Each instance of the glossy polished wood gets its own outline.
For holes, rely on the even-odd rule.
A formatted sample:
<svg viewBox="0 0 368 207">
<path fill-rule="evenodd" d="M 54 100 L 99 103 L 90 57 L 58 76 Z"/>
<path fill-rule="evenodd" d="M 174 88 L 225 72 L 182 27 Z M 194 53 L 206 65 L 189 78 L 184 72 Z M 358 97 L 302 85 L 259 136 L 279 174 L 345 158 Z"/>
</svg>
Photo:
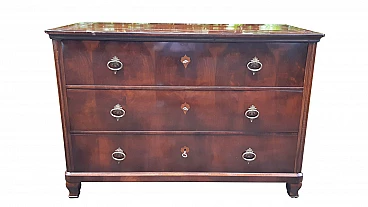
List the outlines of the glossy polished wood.
<svg viewBox="0 0 368 207">
<path fill-rule="evenodd" d="M 301 171 L 316 47 L 323 34 L 286 25 L 235 25 L 169 24 L 82 23 L 46 30 L 53 41 L 67 169 L 65 176 L 70 197 L 79 197 L 81 182 L 106 181 L 201 181 L 234 182 L 286 182 L 288 195 L 296 198 L 303 178 Z M 251 123 L 243 114 L 253 103 L 261 115 Z M 126 115 L 117 121 L 110 114 L 110 110 L 118 103 L 126 110 Z M 107 68 L 107 64 L 116 55 L 124 66 L 116 74 Z M 247 68 L 247 63 L 255 57 L 262 63 L 262 69 L 253 75 Z M 258 156 L 248 164 L 241 156 L 249 147 Z M 112 153 L 120 147 L 127 157 L 118 164 L 112 157 Z M 188 157 L 183 159 L 181 149 L 186 146 Z M 183 105 L 189 109 L 184 114 Z"/>
<path fill-rule="evenodd" d="M 304 88 L 303 94 L 302 113 L 299 124 L 298 145 L 296 156 L 295 172 L 301 172 L 302 168 L 302 163 L 304 151 L 304 147 L 306 132 L 308 116 L 309 107 L 313 76 L 314 66 L 315 57 L 316 53 L 316 44 L 310 44 L 308 47 L 308 55 L 306 65 L 305 90 Z"/>
<path fill-rule="evenodd" d="M 190 86 L 299 86 L 303 86 L 305 61 L 307 52 L 307 43 L 212 43 L 148 42 L 126 42 L 104 41 L 62 41 L 66 79 L 67 85 L 84 85 L 88 84 L 99 85 L 123 85 Z M 123 68 L 115 74 L 107 68 L 106 64 L 114 56 L 118 57 L 123 64 Z M 258 58 L 264 67 L 254 75 L 247 68 L 247 64 L 254 57 Z M 189 56 L 191 60 L 186 69 L 180 61 L 183 55 Z"/>
<path fill-rule="evenodd" d="M 80 194 L 81 184 L 81 182 L 68 182 L 67 180 L 66 185 L 66 186 L 69 191 L 69 198 L 78 198 Z"/>
<path fill-rule="evenodd" d="M 276 24 L 188 24 L 166 23 L 124 23 L 83 22 L 47 30 L 45 32 L 49 34 L 51 39 L 88 39 L 111 40 L 126 40 L 135 41 L 145 39 L 150 39 L 151 41 L 170 40 L 178 41 L 182 40 L 217 41 L 223 41 L 227 42 L 232 41 L 292 41 L 318 42 L 324 34 L 288 25 Z"/>
<path fill-rule="evenodd" d="M 74 90 L 69 89 L 67 93 L 69 108 L 71 126 L 71 130 L 123 131 L 126 130 L 168 130 L 237 130 L 251 132 L 298 132 L 302 98 L 302 92 L 264 91 L 174 91 L 116 90 Z M 110 115 L 110 111 L 116 104 L 120 104 L 126 112 L 125 116 L 118 121 Z M 251 105 L 255 105 L 261 115 L 252 122 L 243 115 Z M 191 106 L 189 110 L 185 115 L 182 110 L 181 105 L 186 102 Z"/>
<path fill-rule="evenodd" d="M 74 131 L 70 131 L 70 133 L 75 134 L 83 134 L 88 135 L 86 134 L 103 135 L 248 135 L 252 136 L 265 135 L 290 135 L 290 136 L 299 134 L 296 132 L 258 132 L 236 131 L 184 131 L 178 131 L 180 130 L 170 131 L 167 130 L 163 131 L 141 131 L 143 130 L 137 131 L 82 131 L 76 130 Z"/>
<path fill-rule="evenodd" d="M 254 172 L 271 172 L 278 173 L 285 172 L 293 173 L 296 144 L 296 136 L 285 135 L 263 136 L 207 136 L 169 135 L 158 135 L 154 136 L 146 135 L 125 136 L 117 135 L 107 135 L 103 136 L 89 135 L 72 135 L 74 161 L 76 164 L 75 172 L 142 172 L 146 171 L 151 172 Z M 119 147 L 123 150 L 126 155 L 125 159 L 119 163 L 112 159 L 112 153 Z M 250 147 L 256 154 L 256 160 L 249 162 L 243 160 L 242 155 Z M 190 150 L 187 158 L 183 158 L 181 150 L 182 146 L 187 146 Z"/>
<path fill-rule="evenodd" d="M 68 171 L 72 171 L 74 166 L 73 162 L 71 158 L 72 156 L 70 150 L 72 146 L 71 147 L 70 140 L 70 134 L 69 132 L 70 128 L 69 113 L 67 101 L 66 96 L 66 88 L 64 71 L 63 56 L 61 42 L 59 41 L 54 40 L 52 41 L 53 45 L 54 58 L 55 62 L 56 74 L 58 90 L 59 98 L 60 111 L 62 124 L 63 137 L 65 152 L 66 163 L 66 167 Z"/>
<path fill-rule="evenodd" d="M 290 182 L 286 183 L 287 192 L 290 197 L 294 198 L 298 198 L 299 196 L 298 192 L 302 185 L 302 182 L 294 183 L 288 183 Z"/>
<path fill-rule="evenodd" d="M 303 177 L 303 173 L 235 173 L 213 172 L 66 172 L 65 175 L 67 182 L 102 182 L 106 181 L 113 182 L 164 182 L 194 182 L 192 181 L 199 182 L 284 182 L 297 183 L 302 181 Z"/>
<path fill-rule="evenodd" d="M 134 86 L 100 85 L 67 85 L 66 88 L 69 89 L 81 89 L 112 90 L 152 90 L 156 91 L 160 90 L 179 91 L 287 91 L 302 92 L 303 87 L 255 87 L 223 86 Z"/>
</svg>

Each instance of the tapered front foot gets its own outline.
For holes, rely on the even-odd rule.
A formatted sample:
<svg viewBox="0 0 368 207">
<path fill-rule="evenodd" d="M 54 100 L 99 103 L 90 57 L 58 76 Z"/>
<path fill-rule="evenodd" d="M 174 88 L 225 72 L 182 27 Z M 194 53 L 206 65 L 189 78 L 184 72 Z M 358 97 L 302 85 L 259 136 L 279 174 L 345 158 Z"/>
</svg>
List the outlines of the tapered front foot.
<svg viewBox="0 0 368 207">
<path fill-rule="evenodd" d="M 81 186 L 81 182 L 72 183 L 70 182 L 66 182 L 66 186 L 69 191 L 69 198 L 78 198 L 80 193 Z"/>
<path fill-rule="evenodd" d="M 287 192 L 290 197 L 293 198 L 298 198 L 299 196 L 298 192 L 302 185 L 301 181 L 300 183 L 286 183 Z"/>
</svg>

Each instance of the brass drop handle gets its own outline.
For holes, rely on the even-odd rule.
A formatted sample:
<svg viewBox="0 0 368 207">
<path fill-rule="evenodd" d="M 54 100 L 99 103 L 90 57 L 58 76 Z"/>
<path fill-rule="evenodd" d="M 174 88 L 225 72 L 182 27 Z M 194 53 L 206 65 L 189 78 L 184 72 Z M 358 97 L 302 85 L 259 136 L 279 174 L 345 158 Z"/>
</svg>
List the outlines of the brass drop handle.
<svg viewBox="0 0 368 207">
<path fill-rule="evenodd" d="M 256 159 L 256 155 L 251 148 L 249 148 L 242 154 L 242 158 L 249 163 L 250 162 L 255 160 Z"/>
<path fill-rule="evenodd" d="M 249 71 L 250 70 L 252 72 L 254 72 L 251 74 L 256 75 L 254 74 L 262 69 L 262 64 L 257 57 L 254 57 L 252 60 L 247 63 L 247 67 Z"/>
<path fill-rule="evenodd" d="M 126 155 L 123 150 L 119 147 L 119 148 L 115 150 L 112 154 L 112 159 L 113 159 L 118 162 L 118 165 L 121 161 L 125 160 L 126 156 Z"/>
<path fill-rule="evenodd" d="M 117 72 L 123 68 L 123 64 L 119 59 L 117 56 L 114 56 L 111 60 L 107 62 L 107 68 L 112 71 L 115 73 L 113 74 L 117 74 Z"/>
<path fill-rule="evenodd" d="M 124 117 L 126 113 L 125 111 L 120 104 L 116 104 L 113 109 L 110 110 L 110 115 L 115 118 L 116 118 L 116 119 L 118 122 L 120 118 Z"/>
<path fill-rule="evenodd" d="M 252 105 L 248 108 L 247 112 L 246 110 L 244 114 L 250 121 L 251 122 L 253 122 L 253 120 L 258 118 L 260 114 L 256 107 L 253 105 Z"/>
</svg>

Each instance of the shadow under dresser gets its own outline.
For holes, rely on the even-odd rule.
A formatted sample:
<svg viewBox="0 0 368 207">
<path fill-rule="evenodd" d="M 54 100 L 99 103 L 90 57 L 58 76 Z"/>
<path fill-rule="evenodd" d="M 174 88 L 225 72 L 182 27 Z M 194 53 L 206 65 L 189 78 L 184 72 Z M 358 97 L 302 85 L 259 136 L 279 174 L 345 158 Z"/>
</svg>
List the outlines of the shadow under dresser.
<svg viewBox="0 0 368 207">
<path fill-rule="evenodd" d="M 169 181 L 285 182 L 290 197 L 297 197 L 303 178 L 301 170 L 316 46 L 323 34 L 287 25 L 211 24 L 152 24 L 118 23 L 78 23 L 46 30 L 53 42 L 66 158 L 66 185 L 69 191 L 69 197 L 79 197 L 82 182 Z"/>
</svg>

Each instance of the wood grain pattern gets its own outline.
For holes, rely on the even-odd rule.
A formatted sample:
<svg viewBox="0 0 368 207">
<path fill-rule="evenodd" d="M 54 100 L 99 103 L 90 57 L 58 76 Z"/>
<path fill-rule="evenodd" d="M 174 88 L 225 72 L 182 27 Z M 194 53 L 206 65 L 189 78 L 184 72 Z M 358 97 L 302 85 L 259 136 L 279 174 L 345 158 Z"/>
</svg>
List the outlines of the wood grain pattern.
<svg viewBox="0 0 368 207">
<path fill-rule="evenodd" d="M 64 73 L 63 56 L 62 49 L 60 41 L 52 40 L 53 46 L 54 56 L 56 71 L 57 83 L 58 87 L 59 101 L 61 118 L 64 144 L 66 163 L 67 170 L 72 171 L 74 167 L 74 165 L 72 159 L 71 148 L 72 148 L 71 144 L 69 131 L 70 129 L 70 123 L 68 105 L 66 95 L 65 78 Z"/>
<path fill-rule="evenodd" d="M 303 177 L 301 172 L 316 48 L 316 44 L 324 34 L 287 25 L 205 24 L 169 24 L 99 23 L 94 22 L 68 25 L 46 31 L 53 42 L 67 170 L 65 177 L 70 197 L 79 197 L 81 182 L 106 181 L 170 181 L 265 182 L 286 182 L 287 191 L 290 197 L 297 197 Z M 262 64 L 262 69 L 253 75 L 247 68 L 247 63 L 256 56 Z M 252 104 L 259 110 L 260 116 L 251 123 L 243 114 Z M 122 62 L 123 68 L 115 74 L 106 65 L 115 56 Z M 127 113 L 118 121 L 110 115 L 110 111 L 118 103 Z M 112 153 L 120 147 L 127 157 L 118 163 L 112 158 Z M 248 163 L 241 156 L 249 147 L 256 155 L 256 159 Z M 184 114 L 181 106 L 185 102 L 191 108 Z M 183 159 L 184 147 L 188 157 Z M 182 64 L 185 59 L 191 62 Z"/>
<path fill-rule="evenodd" d="M 305 139 L 306 133 L 307 124 L 309 107 L 311 91 L 313 75 L 316 50 L 316 44 L 310 44 L 308 47 L 308 53 L 306 65 L 306 73 L 304 82 L 303 101 L 301 111 L 302 114 L 300 118 L 299 124 L 298 145 L 296 153 L 295 168 L 294 172 L 301 172 L 303 156 Z"/>
<path fill-rule="evenodd" d="M 47 30 L 45 32 L 49 34 L 50 38 L 55 39 L 74 39 L 109 40 L 132 41 L 140 41 L 144 40 L 155 41 L 203 41 L 218 42 L 255 41 L 260 42 L 271 41 L 276 42 L 280 41 L 287 42 L 318 42 L 324 34 L 288 25 L 272 24 L 191 24 L 163 23 L 124 23 L 82 22 L 74 24 Z"/>
<path fill-rule="evenodd" d="M 179 91 L 107 90 L 69 90 L 67 95 L 68 99 L 71 125 L 71 130 L 92 130 L 96 131 L 103 130 L 111 130 L 115 131 L 126 130 L 229 130 L 236 130 L 252 132 L 298 132 L 301 107 L 302 93 L 298 92 L 252 91 L 229 91 L 225 92 Z M 260 112 L 260 116 L 252 122 L 244 116 L 244 112 L 253 104 L 256 106 Z M 118 121 L 110 115 L 110 111 L 116 104 L 120 104 L 127 114 Z M 186 101 L 191 107 L 187 114 L 183 113 L 180 105 Z"/>
<path fill-rule="evenodd" d="M 285 135 L 263 136 L 217 136 L 159 135 L 154 136 L 146 135 L 123 136 L 119 135 L 106 135 L 102 136 L 94 135 L 72 135 L 73 149 L 75 168 L 75 172 L 142 172 L 146 171 L 169 172 L 266 172 L 293 172 L 294 166 L 294 155 L 296 148 L 296 136 Z M 120 147 L 126 153 L 126 159 L 118 163 L 112 159 L 112 153 Z M 256 159 L 248 164 L 241 156 L 248 148 L 252 148 L 256 155 Z M 181 150 L 186 145 L 190 150 L 187 158 L 183 158 Z"/>
<path fill-rule="evenodd" d="M 70 133 L 75 134 L 85 134 L 106 135 L 118 135 L 116 134 L 123 135 L 176 135 L 296 135 L 299 133 L 297 132 L 258 132 L 238 131 L 187 131 L 178 131 L 180 130 L 172 131 L 167 131 L 169 130 L 161 131 L 151 131 L 153 130 L 147 131 L 138 130 L 136 131 L 78 131 L 74 130 L 76 131 L 70 131 Z"/>
<path fill-rule="evenodd" d="M 242 44 L 232 43 L 194 43 L 164 42 L 118 42 L 96 41 L 70 41 L 63 41 L 64 64 L 66 71 L 66 80 L 68 85 L 128 85 L 143 86 L 147 85 L 160 86 L 273 86 L 293 86 L 298 87 L 303 86 L 305 60 L 307 52 L 307 44 L 299 43 L 246 43 Z M 106 64 L 113 56 L 117 56 L 124 65 L 122 70 L 115 74 L 107 68 Z M 263 64 L 262 70 L 253 75 L 246 67 L 247 63 L 256 55 Z M 186 69 L 181 62 L 181 58 L 185 55 L 189 56 L 191 60 Z"/>
<path fill-rule="evenodd" d="M 83 89 L 106 90 L 158 90 L 181 91 L 282 91 L 299 92 L 303 92 L 303 87 L 258 87 L 236 86 L 130 86 L 110 85 L 67 85 L 66 88 L 69 89 Z"/>
<path fill-rule="evenodd" d="M 113 182 L 182 182 L 228 182 L 284 182 L 297 183 L 302 181 L 303 177 L 303 173 L 235 173 L 213 172 L 66 172 L 65 175 L 67 181 L 72 182 L 106 182 L 104 181 Z"/>
<path fill-rule="evenodd" d="M 154 33 L 162 35 L 166 33 L 173 35 L 174 33 L 179 34 L 200 33 L 206 35 L 214 34 L 223 35 L 250 35 L 250 33 L 255 34 L 265 34 L 271 36 L 277 34 L 291 34 L 295 35 L 300 34 L 312 34 L 316 35 L 321 33 L 311 31 L 293 26 L 282 24 L 198 24 L 192 23 L 188 24 L 178 23 L 129 23 L 107 22 L 80 22 L 47 30 L 48 33 L 60 33 L 64 34 L 71 33 L 100 33 L 98 32 L 111 33 Z"/>
</svg>

